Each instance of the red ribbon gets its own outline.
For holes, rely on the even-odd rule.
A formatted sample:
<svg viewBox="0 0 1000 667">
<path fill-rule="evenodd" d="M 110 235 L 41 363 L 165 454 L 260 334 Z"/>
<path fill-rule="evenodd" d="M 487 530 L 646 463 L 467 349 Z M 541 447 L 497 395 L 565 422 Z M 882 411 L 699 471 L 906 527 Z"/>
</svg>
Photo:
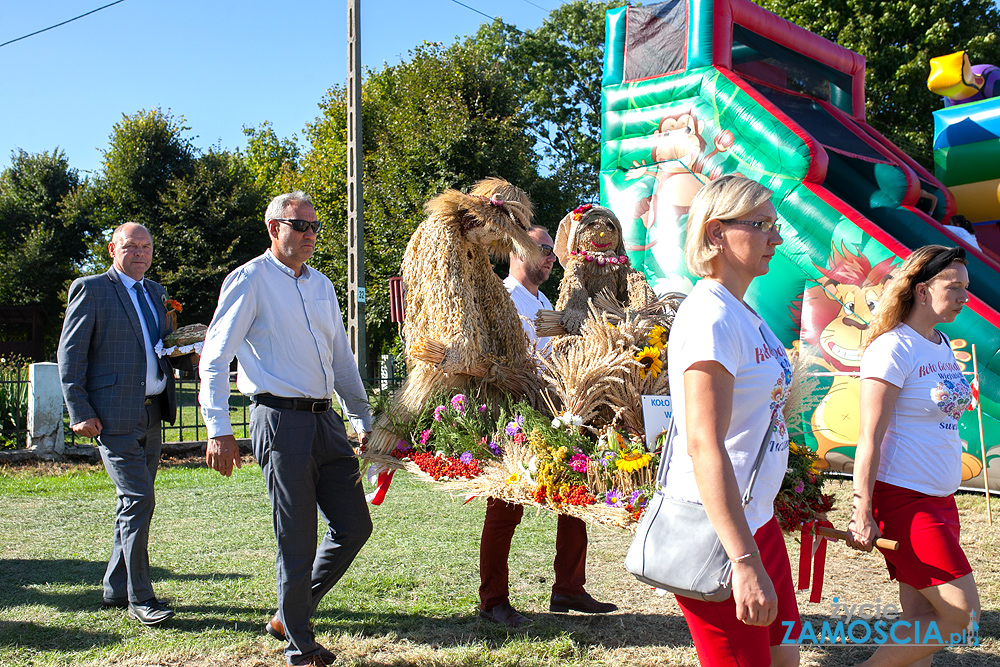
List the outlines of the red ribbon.
<svg viewBox="0 0 1000 667">
<path fill-rule="evenodd" d="M 804 590 L 810 588 L 810 570 L 812 570 L 813 585 L 810 597 L 810 602 L 817 603 L 821 601 L 825 564 L 827 538 L 820 536 L 816 536 L 818 541 L 814 549 L 813 542 L 815 526 L 833 527 L 831 522 L 823 520 L 803 524 L 801 531 L 801 547 L 799 563 L 798 590 Z"/>
<path fill-rule="evenodd" d="M 383 470 L 378 475 L 375 493 L 371 494 L 369 500 L 372 505 L 380 505 L 384 500 L 395 472 L 395 468 L 387 471 Z"/>
</svg>

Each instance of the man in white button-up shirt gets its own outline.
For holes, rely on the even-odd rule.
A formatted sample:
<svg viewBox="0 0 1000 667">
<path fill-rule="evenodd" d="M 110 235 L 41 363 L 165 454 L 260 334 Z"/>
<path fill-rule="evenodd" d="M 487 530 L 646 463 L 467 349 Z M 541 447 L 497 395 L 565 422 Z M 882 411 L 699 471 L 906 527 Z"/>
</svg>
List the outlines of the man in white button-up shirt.
<svg viewBox="0 0 1000 667">
<path fill-rule="evenodd" d="M 227 477 L 241 461 L 229 418 L 229 368 L 234 355 L 238 361 L 237 389 L 252 397 L 250 424 L 253 453 L 262 469 L 273 510 L 277 549 L 278 610 L 264 630 L 287 643 L 285 654 L 288 665 L 316 665 L 332 663 L 334 655 L 315 641 L 310 620 L 324 594 L 339 580 L 371 534 L 372 525 L 360 480 L 359 465 L 339 415 L 330 406 L 335 394 L 364 445 L 372 426 L 366 393 L 351 351 L 332 283 L 326 276 L 304 264 L 313 254 L 320 225 L 308 196 L 299 191 L 277 196 L 266 209 L 265 220 L 272 245 L 264 254 L 233 271 L 225 280 L 202 353 L 200 401 L 209 437 L 205 462 Z M 317 505 L 329 528 L 317 550 Z"/>
</svg>

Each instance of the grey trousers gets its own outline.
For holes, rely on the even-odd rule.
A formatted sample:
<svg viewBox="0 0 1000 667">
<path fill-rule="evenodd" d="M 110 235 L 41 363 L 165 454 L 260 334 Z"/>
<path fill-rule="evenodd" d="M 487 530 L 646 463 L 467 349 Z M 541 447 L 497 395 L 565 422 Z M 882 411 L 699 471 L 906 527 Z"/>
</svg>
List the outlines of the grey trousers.
<svg viewBox="0 0 1000 667">
<path fill-rule="evenodd" d="M 289 641 L 285 651 L 288 664 L 295 664 L 319 652 L 309 622 L 322 598 L 343 575 L 371 534 L 373 528 L 362 486 L 358 460 L 350 446 L 341 417 L 332 410 L 318 414 L 253 404 L 250 413 L 251 439 L 255 457 L 261 467 L 272 506 L 273 522 L 277 543 L 276 566 L 278 614 Z M 327 531 L 317 549 L 318 515 L 327 523 Z"/>
<path fill-rule="evenodd" d="M 160 425 L 160 400 L 154 400 L 151 405 L 145 406 L 139 425 L 131 433 L 114 435 L 103 434 L 97 438 L 101 455 L 107 472 L 117 491 L 117 503 L 114 523 L 112 552 L 103 581 L 104 598 L 126 598 L 133 603 L 141 603 L 155 597 L 151 582 L 148 549 L 148 540 L 151 520 L 155 506 L 154 483 L 161 452 L 162 440 Z"/>
</svg>

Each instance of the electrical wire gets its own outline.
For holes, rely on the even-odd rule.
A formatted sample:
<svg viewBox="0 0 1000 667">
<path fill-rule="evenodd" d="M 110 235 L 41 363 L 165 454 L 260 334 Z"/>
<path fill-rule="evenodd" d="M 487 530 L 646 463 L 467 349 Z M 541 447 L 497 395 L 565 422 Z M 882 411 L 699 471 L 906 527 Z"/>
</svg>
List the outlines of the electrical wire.
<svg viewBox="0 0 1000 667">
<path fill-rule="evenodd" d="M 115 1 L 87 12 L 83 14 L 31 33 L 19 37 L 0 44 L 0 48 L 35 35 L 42 33 L 69 23 L 120 3 L 126 0 L 115 0 Z"/>
<path fill-rule="evenodd" d="M 475 8 L 470 6 L 463 3 L 458 0 L 452 0 L 454 3 L 464 7 L 489 19 L 492 21 L 496 21 L 496 18 L 485 13 Z"/>
</svg>

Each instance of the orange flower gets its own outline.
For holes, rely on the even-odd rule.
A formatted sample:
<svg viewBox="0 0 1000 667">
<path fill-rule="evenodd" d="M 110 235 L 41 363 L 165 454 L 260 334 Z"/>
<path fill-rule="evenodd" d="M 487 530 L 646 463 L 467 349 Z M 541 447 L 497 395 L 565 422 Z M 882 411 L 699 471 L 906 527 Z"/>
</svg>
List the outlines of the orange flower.
<svg viewBox="0 0 1000 667">
<path fill-rule="evenodd" d="M 172 299 L 165 299 L 163 304 L 167 307 L 167 312 L 172 312 L 174 311 L 178 313 L 182 312 L 182 307 L 181 303 L 176 300 Z"/>
</svg>

